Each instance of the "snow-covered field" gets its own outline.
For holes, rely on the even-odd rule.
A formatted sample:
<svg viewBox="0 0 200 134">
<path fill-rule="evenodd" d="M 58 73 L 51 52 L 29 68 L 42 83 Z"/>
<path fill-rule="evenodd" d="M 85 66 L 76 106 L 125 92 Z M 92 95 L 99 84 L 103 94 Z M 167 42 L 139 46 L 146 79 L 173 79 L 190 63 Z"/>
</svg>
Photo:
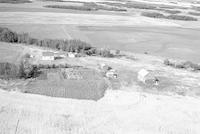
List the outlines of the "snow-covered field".
<svg viewBox="0 0 200 134">
<path fill-rule="evenodd" d="M 200 100 L 197 98 L 174 96 L 170 96 L 154 95 L 143 93 L 123 91 L 116 91 L 108 90 L 104 98 L 96 102 L 92 101 L 84 101 L 68 99 L 63 99 L 40 96 L 9 92 L 0 91 L 0 119 L 1 117 L 0 124 L 1 127 L 0 132 L 2 134 L 11 134 L 15 133 L 20 134 L 67 134 L 65 133 L 74 134 L 146 134 L 199 134 L 200 130 L 200 106 Z"/>
</svg>

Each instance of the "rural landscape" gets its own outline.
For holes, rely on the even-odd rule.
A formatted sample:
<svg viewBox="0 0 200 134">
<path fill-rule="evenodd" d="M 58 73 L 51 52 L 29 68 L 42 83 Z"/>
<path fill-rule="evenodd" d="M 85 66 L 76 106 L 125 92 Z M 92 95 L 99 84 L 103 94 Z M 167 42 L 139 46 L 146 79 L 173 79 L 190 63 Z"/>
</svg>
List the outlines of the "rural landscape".
<svg viewBox="0 0 200 134">
<path fill-rule="evenodd" d="M 200 134 L 200 0 L 194 0 L 0 0 L 0 134 Z"/>
</svg>

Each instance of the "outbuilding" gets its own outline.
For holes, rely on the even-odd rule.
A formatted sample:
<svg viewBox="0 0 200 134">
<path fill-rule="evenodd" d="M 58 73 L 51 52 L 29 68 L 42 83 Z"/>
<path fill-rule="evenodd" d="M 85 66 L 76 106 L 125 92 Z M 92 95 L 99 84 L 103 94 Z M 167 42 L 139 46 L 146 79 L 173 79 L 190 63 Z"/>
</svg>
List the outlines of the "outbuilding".
<svg viewBox="0 0 200 134">
<path fill-rule="evenodd" d="M 62 59 L 66 57 L 66 54 L 65 53 L 57 52 L 56 54 L 55 52 L 54 59 L 57 60 L 58 59 Z"/>
<path fill-rule="evenodd" d="M 100 69 L 105 72 L 106 72 L 112 69 L 112 68 L 104 63 L 100 64 Z"/>
<path fill-rule="evenodd" d="M 54 60 L 55 58 L 54 53 L 52 52 L 43 52 L 42 55 L 42 60 Z"/>
<path fill-rule="evenodd" d="M 160 84 L 159 83 L 159 80 L 156 76 L 154 72 L 149 70 L 143 69 L 141 69 L 138 73 L 137 79 L 139 79 L 137 80 L 145 84 L 156 85 Z"/>
<path fill-rule="evenodd" d="M 106 73 L 106 77 L 111 78 L 117 78 L 118 75 L 117 74 L 116 70 L 112 69 L 110 70 Z"/>
<path fill-rule="evenodd" d="M 75 53 L 69 52 L 68 55 L 68 57 L 73 58 L 77 57 L 77 53 Z"/>
</svg>

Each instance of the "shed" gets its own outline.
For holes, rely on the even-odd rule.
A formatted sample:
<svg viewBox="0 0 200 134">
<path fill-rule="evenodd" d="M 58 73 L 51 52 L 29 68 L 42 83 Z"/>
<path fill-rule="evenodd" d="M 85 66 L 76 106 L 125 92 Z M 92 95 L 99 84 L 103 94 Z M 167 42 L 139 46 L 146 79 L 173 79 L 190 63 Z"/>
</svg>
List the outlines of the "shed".
<svg viewBox="0 0 200 134">
<path fill-rule="evenodd" d="M 117 74 L 116 70 L 112 69 L 110 70 L 106 73 L 106 77 L 111 78 L 117 78 Z"/>
<path fill-rule="evenodd" d="M 113 68 L 111 68 L 111 67 L 103 63 L 101 64 L 100 65 L 100 69 L 104 71 L 105 72 Z"/>
<path fill-rule="evenodd" d="M 34 58 L 34 55 L 30 54 L 30 58 Z"/>
<path fill-rule="evenodd" d="M 138 73 L 137 79 L 139 79 L 137 80 L 145 84 L 149 84 L 158 85 L 159 80 L 156 76 L 154 72 L 149 70 L 143 69 L 141 69 Z"/>
<path fill-rule="evenodd" d="M 69 52 L 68 55 L 68 57 L 73 58 L 77 57 L 77 53 L 75 53 Z"/>
<path fill-rule="evenodd" d="M 42 60 L 54 60 L 54 53 L 52 52 L 43 52 L 42 55 Z"/>
<path fill-rule="evenodd" d="M 55 61 L 57 59 L 62 59 L 66 57 L 66 54 L 64 53 L 55 53 L 55 57 L 54 55 L 55 59 L 54 57 Z"/>
</svg>

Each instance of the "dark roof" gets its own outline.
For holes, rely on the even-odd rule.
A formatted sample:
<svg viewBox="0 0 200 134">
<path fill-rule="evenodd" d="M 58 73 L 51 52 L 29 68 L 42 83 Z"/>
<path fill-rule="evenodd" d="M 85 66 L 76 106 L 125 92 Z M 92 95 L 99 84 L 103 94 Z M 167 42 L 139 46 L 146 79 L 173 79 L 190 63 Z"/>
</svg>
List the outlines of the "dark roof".
<svg viewBox="0 0 200 134">
<path fill-rule="evenodd" d="M 52 52 L 43 52 L 42 55 L 45 56 L 54 56 L 54 53 Z"/>
</svg>

